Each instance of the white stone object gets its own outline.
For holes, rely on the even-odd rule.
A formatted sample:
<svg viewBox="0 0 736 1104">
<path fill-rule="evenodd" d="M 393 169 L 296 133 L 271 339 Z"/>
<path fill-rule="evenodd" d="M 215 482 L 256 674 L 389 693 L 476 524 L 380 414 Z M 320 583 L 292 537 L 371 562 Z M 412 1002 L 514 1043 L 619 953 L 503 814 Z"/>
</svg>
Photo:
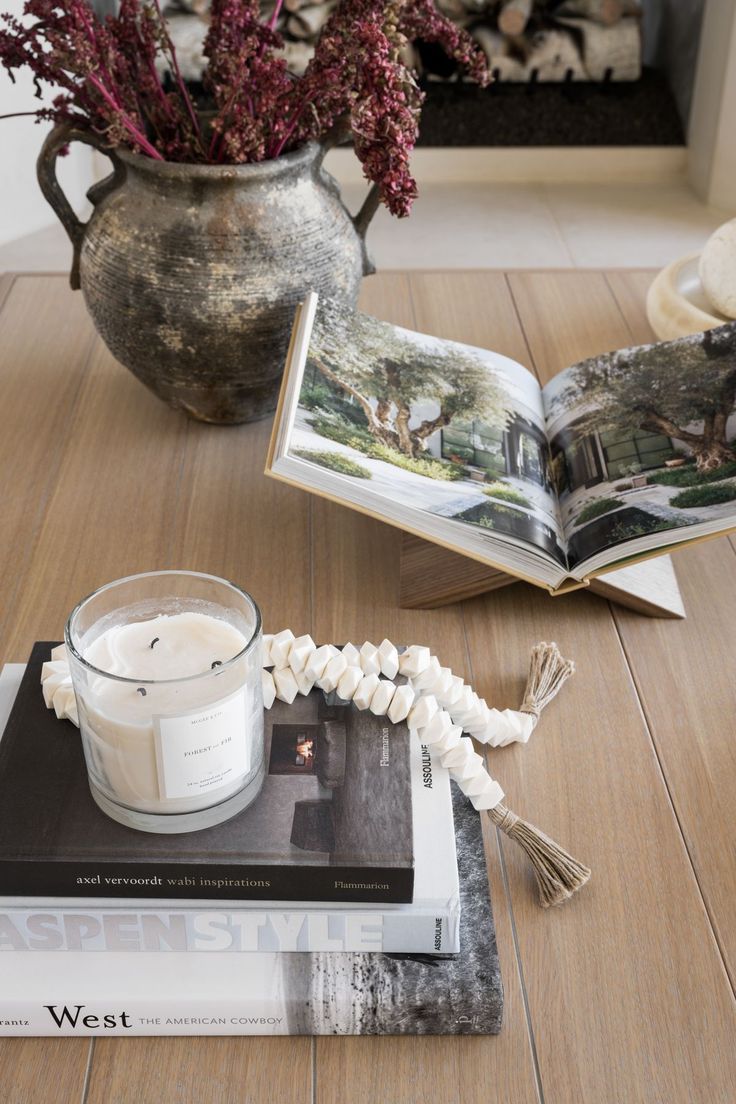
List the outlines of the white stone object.
<svg viewBox="0 0 736 1104">
<path fill-rule="evenodd" d="M 264 707 L 266 709 L 271 709 L 276 696 L 276 688 L 273 676 L 270 671 L 264 670 L 261 673 L 261 679 Z"/>
<path fill-rule="evenodd" d="M 277 668 L 283 668 L 287 666 L 292 643 L 295 638 L 293 633 L 290 629 L 285 629 L 274 635 L 272 639 L 270 652 L 272 665 Z"/>
<path fill-rule="evenodd" d="M 452 750 L 458 746 L 463 736 L 462 729 L 458 726 L 451 726 L 433 746 L 436 753 L 442 756 L 443 754 Z"/>
<path fill-rule="evenodd" d="M 390 721 L 395 724 L 405 720 L 415 700 L 415 694 L 411 686 L 408 683 L 397 687 L 391 701 L 387 714 Z"/>
<path fill-rule="evenodd" d="M 472 794 L 468 794 L 475 809 L 479 811 L 487 810 L 495 807 L 504 799 L 504 792 L 498 782 L 487 775 L 485 781 L 479 792 Z"/>
<path fill-rule="evenodd" d="M 345 656 L 348 662 L 349 666 L 356 666 L 360 667 L 360 652 L 352 643 L 348 642 L 342 649 L 342 652 Z"/>
<path fill-rule="evenodd" d="M 429 664 L 425 667 L 423 671 L 416 676 L 411 678 L 411 683 L 414 689 L 418 691 L 428 691 L 434 693 L 434 689 L 441 679 L 441 666 L 436 656 L 431 656 Z"/>
<path fill-rule="evenodd" d="M 416 730 L 425 728 L 438 710 L 438 704 L 433 695 L 428 694 L 419 697 L 409 712 L 407 719 L 408 726 L 410 730 Z"/>
<path fill-rule="evenodd" d="M 420 674 L 429 664 L 431 659 L 431 654 L 428 647 L 417 645 L 412 645 L 403 652 L 399 657 L 399 673 L 408 678 L 414 678 Z"/>
<path fill-rule="evenodd" d="M 297 638 L 293 641 L 289 652 L 288 661 L 292 671 L 296 674 L 304 670 L 310 656 L 316 650 L 316 646 L 313 640 L 308 633 Z"/>
<path fill-rule="evenodd" d="M 315 650 L 309 658 L 305 666 L 304 671 L 306 677 L 312 678 L 315 682 L 321 678 L 330 659 L 337 653 L 337 649 L 332 645 L 323 645 Z"/>
<path fill-rule="evenodd" d="M 708 299 L 714 308 L 730 319 L 736 319 L 736 219 L 732 219 L 721 226 L 713 233 L 704 246 L 700 259 L 699 270 L 702 285 Z"/>
<path fill-rule="evenodd" d="M 474 753 L 474 749 L 472 741 L 469 737 L 463 736 L 453 748 L 442 753 L 441 758 L 442 766 L 451 771 L 462 768 L 463 765 L 467 764 Z"/>
<path fill-rule="evenodd" d="M 461 723 L 465 715 L 470 715 L 478 700 L 476 695 L 470 686 L 465 685 L 462 689 L 457 699 L 453 704 L 451 712 L 453 719 Z"/>
<path fill-rule="evenodd" d="M 385 638 L 378 647 L 378 651 L 381 668 L 381 672 L 387 679 L 392 680 L 396 678 L 399 670 L 399 658 L 398 651 L 394 644 L 389 640 Z"/>
<path fill-rule="evenodd" d="M 443 696 L 443 706 L 451 711 L 458 701 L 465 685 L 464 681 L 460 676 L 452 675 L 450 684 Z"/>
<path fill-rule="evenodd" d="M 287 666 L 274 669 L 273 675 L 276 691 L 276 696 L 281 700 L 289 704 L 293 703 L 297 695 L 299 688 L 295 676 L 290 667 Z"/>
<path fill-rule="evenodd" d="M 378 716 L 386 715 L 396 690 L 394 683 L 389 680 L 379 680 L 378 685 L 372 697 L 370 705 L 370 711 Z"/>
<path fill-rule="evenodd" d="M 484 734 L 491 719 L 491 711 L 484 700 L 480 699 L 476 708 L 467 720 L 463 727 L 472 735 Z"/>
<path fill-rule="evenodd" d="M 367 641 L 362 646 L 360 650 L 360 661 L 362 669 L 365 675 L 376 674 L 380 674 L 381 668 L 380 658 L 378 650 L 371 642 Z"/>
<path fill-rule="evenodd" d="M 429 746 L 433 746 L 445 736 L 453 727 L 452 719 L 446 711 L 438 709 L 433 714 L 425 725 L 418 729 L 418 734 L 421 742 Z"/>
<path fill-rule="evenodd" d="M 294 675 L 300 694 L 307 697 L 314 687 L 314 680 L 306 675 L 305 671 L 298 671 Z"/>
<path fill-rule="evenodd" d="M 476 739 L 493 747 L 499 747 L 506 746 L 514 742 L 527 743 L 536 723 L 533 715 L 512 710 L 499 711 L 492 708 L 485 730 L 481 733 L 474 733 Z"/>
<path fill-rule="evenodd" d="M 378 674 L 371 674 L 363 677 L 358 687 L 353 696 L 353 703 L 359 710 L 364 710 L 369 708 L 374 694 L 378 686 L 379 682 Z"/>
<path fill-rule="evenodd" d="M 68 655 L 66 645 L 67 644 L 63 643 L 52 648 L 51 653 L 51 661 L 61 661 L 68 662 Z"/>
<path fill-rule="evenodd" d="M 272 666 L 271 649 L 273 638 L 273 634 L 263 634 L 262 639 L 262 667 L 268 667 Z"/>
<path fill-rule="evenodd" d="M 485 771 L 485 764 L 482 756 L 473 750 L 472 755 L 466 756 L 464 761 L 452 768 L 452 773 L 459 784 L 476 776 L 481 772 Z"/>
<path fill-rule="evenodd" d="M 352 664 L 347 666 L 340 678 L 337 685 L 337 693 L 340 698 L 345 701 L 351 701 L 364 676 L 361 667 L 356 665 Z"/>
<path fill-rule="evenodd" d="M 335 690 L 341 677 L 348 665 L 346 657 L 340 652 L 338 652 L 331 657 L 326 666 L 323 675 L 316 681 L 316 685 L 325 692 L 329 693 Z"/>
</svg>

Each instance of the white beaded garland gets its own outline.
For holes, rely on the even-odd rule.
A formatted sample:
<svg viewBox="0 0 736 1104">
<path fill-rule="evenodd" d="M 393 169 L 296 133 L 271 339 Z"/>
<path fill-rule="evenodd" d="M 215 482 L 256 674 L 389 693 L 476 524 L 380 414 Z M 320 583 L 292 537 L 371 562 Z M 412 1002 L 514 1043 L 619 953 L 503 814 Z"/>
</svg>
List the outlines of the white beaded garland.
<svg viewBox="0 0 736 1104">
<path fill-rule="evenodd" d="M 352 643 L 348 643 L 341 649 L 350 666 L 355 666 L 360 667 L 360 652 Z"/>
<path fill-rule="evenodd" d="M 382 716 L 386 715 L 390 705 L 396 689 L 392 681 L 384 679 L 380 679 L 371 700 L 370 707 L 370 711 L 377 716 Z"/>
<path fill-rule="evenodd" d="M 356 665 L 348 665 L 337 683 L 337 694 L 343 700 L 348 701 L 352 700 L 357 689 L 364 676 L 361 668 Z"/>
<path fill-rule="evenodd" d="M 298 684 L 292 670 L 288 666 L 280 668 L 275 668 L 273 672 L 273 678 L 276 690 L 276 695 L 280 700 L 290 704 L 295 700 L 299 690 Z"/>
<path fill-rule="evenodd" d="M 415 692 L 408 683 L 397 687 L 389 705 L 387 715 L 392 723 L 398 723 L 406 719 L 415 699 Z"/>
<path fill-rule="evenodd" d="M 306 634 L 293 640 L 290 648 L 288 652 L 288 663 L 295 675 L 304 670 L 307 661 L 315 649 L 315 645 L 310 635 Z"/>
<path fill-rule="evenodd" d="M 429 665 L 431 658 L 431 654 L 429 648 L 419 645 L 412 645 L 405 650 L 399 657 L 399 673 L 408 678 L 413 678 L 417 676 Z"/>
<path fill-rule="evenodd" d="M 340 679 L 348 665 L 346 657 L 340 652 L 338 652 L 330 658 L 321 677 L 317 679 L 315 684 L 327 694 L 335 690 Z"/>
<path fill-rule="evenodd" d="M 378 647 L 378 652 L 381 668 L 381 672 L 387 679 L 392 680 L 396 678 L 399 670 L 399 655 L 398 650 L 392 642 L 385 638 Z"/>
<path fill-rule="evenodd" d="M 424 729 L 427 726 L 439 707 L 433 695 L 428 694 L 423 696 L 418 697 L 407 718 L 407 723 L 410 730 Z"/>
<path fill-rule="evenodd" d="M 330 659 L 337 653 L 337 649 L 332 645 L 325 645 L 316 648 L 307 661 L 304 670 L 307 677 L 312 678 L 315 682 L 321 678 Z"/>
<path fill-rule="evenodd" d="M 261 680 L 264 708 L 269 709 L 271 708 L 276 697 L 276 688 L 273 676 L 270 671 L 263 669 L 261 673 Z"/>
<path fill-rule="evenodd" d="M 278 669 L 285 668 L 288 663 L 288 658 L 292 643 L 295 638 L 293 633 L 288 628 L 272 636 L 270 652 L 271 665 Z"/>
<path fill-rule="evenodd" d="M 381 668 L 381 663 L 378 648 L 370 642 L 366 641 L 362 646 L 360 650 L 360 664 L 365 675 L 375 674 L 376 675 L 380 674 Z"/>
</svg>

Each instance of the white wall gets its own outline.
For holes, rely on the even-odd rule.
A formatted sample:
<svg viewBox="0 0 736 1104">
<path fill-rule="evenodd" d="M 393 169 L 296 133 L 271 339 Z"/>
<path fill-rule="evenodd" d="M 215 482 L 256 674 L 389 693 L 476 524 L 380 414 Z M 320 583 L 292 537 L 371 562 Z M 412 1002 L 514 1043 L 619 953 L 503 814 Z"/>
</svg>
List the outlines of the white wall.
<svg viewBox="0 0 736 1104">
<path fill-rule="evenodd" d="M 42 196 L 36 180 L 35 162 L 49 124 L 37 124 L 33 118 L 0 119 L 0 209 L 0 245 L 38 230 L 54 221 L 55 215 Z M 84 194 L 92 181 L 91 150 L 78 144 L 73 147 L 69 156 L 57 161 L 59 177 L 73 206 L 81 213 L 87 210 Z M 29 74 L 17 74 L 15 86 L 5 70 L 0 67 L 0 114 L 32 110 L 39 106 Z M 23 0 L 3 0 L 0 9 L 20 17 Z"/>
<path fill-rule="evenodd" d="M 730 213 L 736 213 L 736 0 L 708 0 L 701 37 L 698 69 L 688 134 L 690 179 L 697 194 L 705 201 Z"/>
</svg>

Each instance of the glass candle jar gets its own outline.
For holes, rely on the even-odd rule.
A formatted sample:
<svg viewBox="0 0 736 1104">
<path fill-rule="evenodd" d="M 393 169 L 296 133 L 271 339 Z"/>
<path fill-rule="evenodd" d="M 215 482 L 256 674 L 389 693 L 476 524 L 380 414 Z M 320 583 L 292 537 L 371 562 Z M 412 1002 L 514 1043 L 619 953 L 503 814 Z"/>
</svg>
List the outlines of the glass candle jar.
<svg viewBox="0 0 736 1104">
<path fill-rule="evenodd" d="M 164 834 L 204 829 L 236 815 L 256 799 L 264 779 L 264 732 L 261 675 L 262 628 L 260 611 L 251 596 L 230 582 L 209 575 L 186 571 L 161 571 L 132 576 L 107 584 L 81 601 L 68 618 L 65 635 L 91 792 L 96 804 L 110 817 L 134 829 Z"/>
</svg>

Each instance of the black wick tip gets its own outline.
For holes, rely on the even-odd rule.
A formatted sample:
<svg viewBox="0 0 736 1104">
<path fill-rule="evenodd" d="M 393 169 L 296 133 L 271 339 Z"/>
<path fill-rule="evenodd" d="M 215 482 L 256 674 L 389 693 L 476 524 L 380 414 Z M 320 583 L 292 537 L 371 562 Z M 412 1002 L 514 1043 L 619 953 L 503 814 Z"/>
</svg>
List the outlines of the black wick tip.
<svg viewBox="0 0 736 1104">
<path fill-rule="evenodd" d="M 160 639 L 159 637 L 155 637 L 151 642 L 150 644 L 150 648 L 152 651 L 155 645 Z"/>
<path fill-rule="evenodd" d="M 136 692 L 137 692 L 142 696 L 146 696 L 147 692 L 145 688 L 143 687 L 138 687 Z"/>
<path fill-rule="evenodd" d="M 214 661 L 213 661 L 211 665 L 211 669 L 213 669 L 217 667 L 222 666 L 222 661 L 216 661 L 218 660 Z"/>
</svg>

